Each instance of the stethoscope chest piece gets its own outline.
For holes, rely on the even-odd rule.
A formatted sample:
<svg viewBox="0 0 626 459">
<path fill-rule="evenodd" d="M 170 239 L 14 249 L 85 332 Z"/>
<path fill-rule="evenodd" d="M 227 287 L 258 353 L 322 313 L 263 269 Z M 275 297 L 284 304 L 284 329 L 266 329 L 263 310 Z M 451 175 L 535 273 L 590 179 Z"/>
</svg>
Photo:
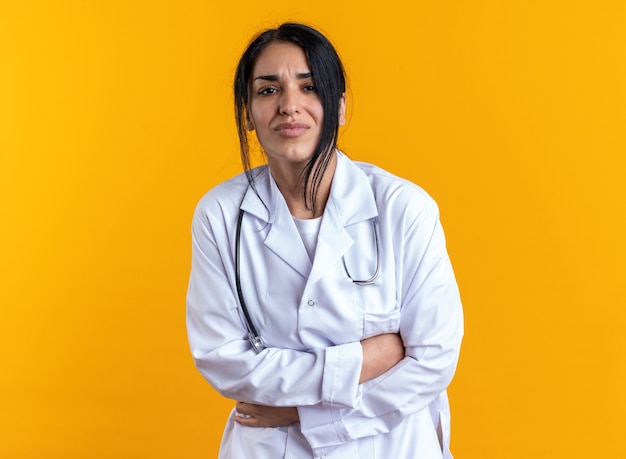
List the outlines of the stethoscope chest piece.
<svg viewBox="0 0 626 459">
<path fill-rule="evenodd" d="M 264 349 L 267 347 L 264 342 L 260 335 L 255 335 L 249 331 L 248 338 L 254 350 L 258 353 L 259 353 Z"/>
</svg>

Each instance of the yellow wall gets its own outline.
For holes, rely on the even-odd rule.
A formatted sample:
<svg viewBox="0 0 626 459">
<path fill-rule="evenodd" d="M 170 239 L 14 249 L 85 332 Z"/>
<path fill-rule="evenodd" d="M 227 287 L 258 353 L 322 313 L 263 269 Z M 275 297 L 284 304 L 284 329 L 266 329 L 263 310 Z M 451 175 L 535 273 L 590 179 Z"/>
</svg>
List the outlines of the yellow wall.
<svg viewBox="0 0 626 459">
<path fill-rule="evenodd" d="M 625 408 L 626 235 L 626 2 L 594 0 L 568 1 L 491 0 L 376 2 L 254 2 L 98 0 L 0 1 L 0 458 L 213 458 L 229 403 L 216 395 L 195 370 L 188 351 L 184 325 L 184 301 L 190 258 L 189 225 L 194 204 L 209 187 L 239 171 L 229 85 L 236 60 L 252 33 L 286 19 L 306 20 L 324 30 L 338 46 L 350 76 L 351 119 L 340 144 L 354 158 L 374 162 L 423 185 L 439 202 L 466 309 L 467 334 L 457 376 L 451 388 L 453 411 L 453 448 L 458 459 L 626 457 L 622 420 Z"/>
</svg>

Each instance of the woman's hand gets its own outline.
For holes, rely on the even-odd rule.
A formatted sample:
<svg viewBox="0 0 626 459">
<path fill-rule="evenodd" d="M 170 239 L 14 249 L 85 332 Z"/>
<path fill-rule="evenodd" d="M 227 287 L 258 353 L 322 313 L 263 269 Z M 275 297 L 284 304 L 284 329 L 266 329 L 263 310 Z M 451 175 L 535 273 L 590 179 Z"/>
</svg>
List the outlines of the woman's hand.
<svg viewBox="0 0 626 459">
<path fill-rule="evenodd" d="M 234 420 L 241 425 L 249 427 L 280 427 L 289 425 L 299 421 L 299 415 L 296 407 L 276 407 L 266 406 L 242 402 L 236 402 L 236 410 L 239 414 L 234 417 Z"/>
<path fill-rule="evenodd" d="M 363 356 L 363 360 L 359 384 L 375 378 L 383 374 L 397 364 L 404 358 L 405 350 L 403 343 L 399 335 L 389 333 L 372 337 L 361 341 Z"/>
</svg>

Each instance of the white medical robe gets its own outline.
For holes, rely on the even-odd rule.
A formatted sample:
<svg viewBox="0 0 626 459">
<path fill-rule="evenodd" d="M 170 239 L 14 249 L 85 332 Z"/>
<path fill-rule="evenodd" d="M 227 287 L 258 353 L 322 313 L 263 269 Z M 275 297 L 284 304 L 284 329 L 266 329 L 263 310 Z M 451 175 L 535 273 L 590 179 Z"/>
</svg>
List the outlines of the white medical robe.
<svg viewBox="0 0 626 459">
<path fill-rule="evenodd" d="M 300 422 L 283 428 L 245 428 L 228 418 L 220 452 L 221 459 L 338 458 L 449 459 L 449 407 L 446 392 L 457 364 L 463 332 L 462 308 L 435 202 L 419 187 L 372 165 L 354 162 L 338 151 L 337 165 L 321 224 L 315 256 L 310 260 L 285 201 L 266 165 L 253 170 L 258 197 L 242 174 L 213 188 L 198 202 L 192 226 L 192 266 L 187 301 L 187 326 L 191 350 L 199 371 L 221 395 L 235 400 L 264 405 L 298 407 Z M 360 340 L 383 333 L 400 333 L 406 349 L 405 358 L 383 376 L 359 385 L 362 356 Z M 240 208 L 244 210 L 241 234 L 241 286 L 253 322 L 268 346 L 258 354 L 251 347 L 236 291 L 234 258 L 236 223 Z M 352 279 L 368 279 L 375 272 L 377 261 L 371 220 L 376 218 L 380 248 L 380 272 L 373 285 L 359 286 L 350 280 L 342 262 L 342 256 Z"/>
</svg>

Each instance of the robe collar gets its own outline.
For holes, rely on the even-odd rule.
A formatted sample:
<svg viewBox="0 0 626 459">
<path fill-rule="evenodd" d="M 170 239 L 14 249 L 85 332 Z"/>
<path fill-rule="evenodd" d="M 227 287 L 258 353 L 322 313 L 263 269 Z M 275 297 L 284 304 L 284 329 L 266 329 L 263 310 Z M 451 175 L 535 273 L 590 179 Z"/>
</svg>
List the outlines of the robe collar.
<svg viewBox="0 0 626 459">
<path fill-rule="evenodd" d="M 331 186 L 330 194 L 324 212 L 324 216 L 330 213 L 339 225 L 345 226 L 378 216 L 376 202 L 367 176 L 359 167 L 341 152 L 337 151 L 337 163 Z M 270 224 L 275 223 L 278 217 L 284 214 L 282 207 L 288 209 L 285 201 L 276 183 L 271 174 L 268 166 L 262 166 L 251 171 L 255 177 L 255 185 L 258 196 L 252 188 L 248 188 L 240 207 L 246 212 Z"/>
<path fill-rule="evenodd" d="M 333 265 L 337 262 L 355 242 L 345 229 L 346 226 L 372 219 L 378 216 L 376 201 L 367 175 L 354 163 L 342 153 L 337 151 L 337 163 L 331 186 L 330 194 L 324 210 L 315 256 L 312 264 L 303 244 L 285 244 L 290 240 L 301 241 L 300 237 L 287 205 L 272 176 L 268 166 L 263 166 L 252 171 L 255 176 L 255 184 L 257 195 L 253 189 L 249 187 L 241 204 L 241 209 L 264 222 L 270 226 L 264 244 L 301 274 L 309 277 L 309 282 L 315 282 Z"/>
</svg>

